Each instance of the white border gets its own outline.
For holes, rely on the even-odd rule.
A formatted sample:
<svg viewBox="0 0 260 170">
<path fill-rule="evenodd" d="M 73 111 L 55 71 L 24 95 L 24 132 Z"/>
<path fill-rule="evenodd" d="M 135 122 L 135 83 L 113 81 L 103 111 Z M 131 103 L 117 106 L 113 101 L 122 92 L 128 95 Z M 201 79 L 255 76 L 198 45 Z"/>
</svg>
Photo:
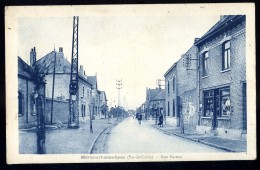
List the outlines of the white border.
<svg viewBox="0 0 260 170">
<path fill-rule="evenodd" d="M 193 4 L 139 5 L 114 5 L 104 6 L 106 5 L 90 6 L 15 6 L 17 7 L 10 6 L 5 8 L 5 28 L 6 32 L 5 36 L 6 40 L 6 87 L 6 121 L 7 127 L 6 131 L 7 135 L 7 164 L 42 163 L 61 163 L 108 162 L 140 162 L 163 161 L 196 161 L 200 160 L 204 161 L 209 160 L 249 160 L 256 159 L 256 102 L 255 49 L 255 5 L 252 3 L 219 3 L 217 4 Z M 157 154 L 109 154 L 106 156 L 111 156 L 111 159 L 105 159 L 103 154 L 94 156 L 103 156 L 95 159 L 81 159 L 81 156 L 93 156 L 85 154 L 61 154 L 45 155 L 19 154 L 18 131 L 18 121 L 17 110 L 18 106 L 17 97 L 18 84 L 17 75 L 17 57 L 15 51 L 17 47 L 18 38 L 17 33 L 17 22 L 19 17 L 47 17 L 86 16 L 104 17 L 115 16 L 162 16 L 169 15 L 180 16 L 187 15 L 196 17 L 207 14 L 214 14 L 214 10 L 224 14 L 241 14 L 246 15 L 246 55 L 247 97 L 248 130 L 247 133 L 247 153 L 219 153 L 203 154 L 191 153 Z M 161 155 L 169 156 L 169 159 L 162 159 Z M 116 159 L 120 156 L 124 156 L 124 159 Z M 167 13 L 168 9 L 172 13 Z"/>
</svg>

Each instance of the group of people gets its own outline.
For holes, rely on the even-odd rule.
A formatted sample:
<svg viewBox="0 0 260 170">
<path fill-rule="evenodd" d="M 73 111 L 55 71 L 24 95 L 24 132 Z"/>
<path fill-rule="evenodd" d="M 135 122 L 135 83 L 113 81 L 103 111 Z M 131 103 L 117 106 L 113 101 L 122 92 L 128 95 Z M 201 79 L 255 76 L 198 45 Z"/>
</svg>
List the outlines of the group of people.
<svg viewBox="0 0 260 170">
<path fill-rule="evenodd" d="M 136 115 L 132 117 L 137 119 L 139 124 L 141 124 L 142 118 L 142 114 L 140 113 L 136 113 Z M 159 127 L 163 127 L 163 115 L 164 114 L 160 113 L 159 118 L 159 122 L 158 123 Z"/>
</svg>

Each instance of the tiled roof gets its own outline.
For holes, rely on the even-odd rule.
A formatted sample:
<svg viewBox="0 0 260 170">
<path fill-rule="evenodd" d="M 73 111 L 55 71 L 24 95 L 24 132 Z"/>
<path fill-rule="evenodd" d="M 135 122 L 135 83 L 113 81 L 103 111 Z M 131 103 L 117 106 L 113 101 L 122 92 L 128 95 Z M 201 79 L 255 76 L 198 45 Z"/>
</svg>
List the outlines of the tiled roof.
<svg viewBox="0 0 260 170">
<path fill-rule="evenodd" d="M 165 99 L 165 89 L 161 89 L 161 91 L 154 96 L 152 100 L 161 100 Z"/>
<path fill-rule="evenodd" d="M 48 74 L 53 73 L 54 68 L 55 52 L 56 51 L 53 51 L 51 52 L 40 59 L 41 60 L 36 61 L 36 63 L 39 67 L 41 72 Z M 64 54 L 59 52 L 56 52 L 56 58 L 55 73 L 70 73 L 70 69 L 71 67 L 69 62 L 64 58 Z"/>
<path fill-rule="evenodd" d="M 154 97 L 158 98 L 161 97 L 159 96 L 163 94 L 160 94 L 163 90 L 164 94 L 165 95 L 165 90 L 163 89 L 157 88 L 155 89 L 148 89 L 148 94 L 150 98 L 150 100 L 154 100 L 156 98 Z M 159 95 L 158 96 L 158 97 L 155 96 Z M 164 95 L 164 99 L 165 97 Z"/>
</svg>

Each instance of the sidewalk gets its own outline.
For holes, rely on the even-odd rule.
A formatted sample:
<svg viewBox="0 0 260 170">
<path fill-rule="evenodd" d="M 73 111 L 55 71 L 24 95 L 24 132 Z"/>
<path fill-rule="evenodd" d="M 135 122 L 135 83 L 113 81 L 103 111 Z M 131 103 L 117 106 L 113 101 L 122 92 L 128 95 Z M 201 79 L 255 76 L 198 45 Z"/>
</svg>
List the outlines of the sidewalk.
<svg viewBox="0 0 260 170">
<path fill-rule="evenodd" d="M 110 126 L 116 124 L 117 122 L 116 118 L 111 118 L 108 123 L 108 119 L 97 119 L 92 121 L 93 133 L 90 133 L 90 123 L 88 119 L 84 123 L 80 123 L 80 127 L 77 129 L 68 129 L 66 124 L 62 127 L 55 130 L 50 131 L 50 130 L 46 131 L 46 142 L 45 140 L 46 148 L 46 154 L 84 154 L 82 153 L 88 154 L 93 146 L 94 142 L 99 135 L 103 131 Z M 29 131 L 19 130 L 19 152 L 22 154 L 36 154 L 37 149 L 36 142 L 36 135 L 35 131 Z"/>
<path fill-rule="evenodd" d="M 197 142 L 201 143 L 220 149 L 230 152 L 246 152 L 247 150 L 247 145 L 246 140 L 241 139 L 230 139 L 217 136 L 213 136 L 212 134 L 208 134 L 204 135 L 205 134 L 200 134 L 189 132 L 186 131 L 183 135 L 181 132 L 181 129 L 178 127 L 174 127 L 169 124 L 164 124 L 164 127 L 160 127 L 157 125 L 155 125 L 155 120 L 149 120 L 146 122 L 152 126 L 152 127 L 156 128 L 169 135 L 174 135 L 180 137 Z"/>
</svg>

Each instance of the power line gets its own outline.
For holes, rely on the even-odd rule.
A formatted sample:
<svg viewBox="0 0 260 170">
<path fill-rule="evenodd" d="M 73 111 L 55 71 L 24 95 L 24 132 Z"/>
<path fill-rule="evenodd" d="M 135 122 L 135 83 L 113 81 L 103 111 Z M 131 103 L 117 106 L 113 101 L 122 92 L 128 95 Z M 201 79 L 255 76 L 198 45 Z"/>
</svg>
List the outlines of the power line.
<svg viewBox="0 0 260 170">
<path fill-rule="evenodd" d="M 118 89 L 118 108 L 120 105 L 120 91 L 122 88 L 122 79 L 120 80 L 116 80 L 116 89 Z"/>
</svg>

